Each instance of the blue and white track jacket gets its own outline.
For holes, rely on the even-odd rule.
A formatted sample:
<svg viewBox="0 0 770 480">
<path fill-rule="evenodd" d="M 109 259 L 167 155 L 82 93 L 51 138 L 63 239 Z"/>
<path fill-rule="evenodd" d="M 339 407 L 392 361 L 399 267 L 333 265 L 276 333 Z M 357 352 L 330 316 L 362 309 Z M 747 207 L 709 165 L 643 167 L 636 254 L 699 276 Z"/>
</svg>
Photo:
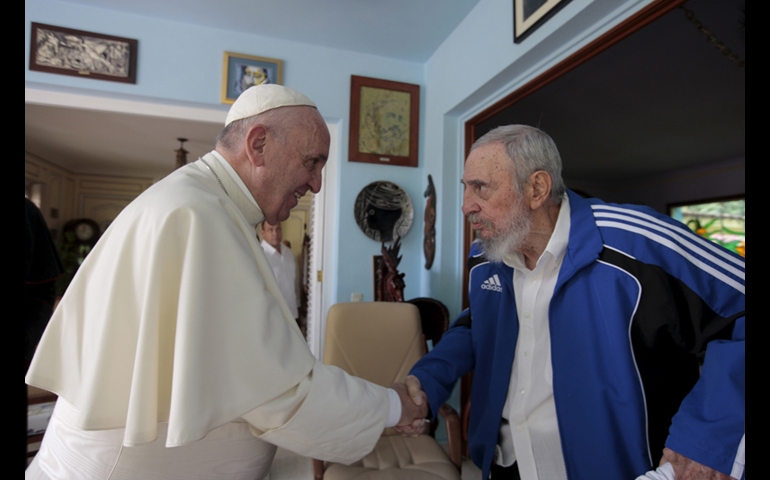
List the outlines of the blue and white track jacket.
<svg viewBox="0 0 770 480">
<path fill-rule="evenodd" d="M 597 200 L 585 200 L 570 191 L 571 223 L 568 247 L 550 305 L 549 324 L 551 336 L 554 398 L 567 474 L 570 479 L 631 479 L 657 466 L 664 446 L 710 467 L 739 478 L 743 477 L 745 427 L 745 284 L 744 259 L 692 233 L 687 227 L 646 207 L 607 204 Z M 438 344 L 412 370 L 425 388 L 433 413 L 446 401 L 457 379 L 474 370 L 468 443 L 471 457 L 487 478 L 493 459 L 510 378 L 518 330 L 511 266 L 489 263 L 475 244 L 469 257 L 469 309 L 464 311 Z M 496 275 L 502 290 L 480 288 L 484 282 Z"/>
</svg>

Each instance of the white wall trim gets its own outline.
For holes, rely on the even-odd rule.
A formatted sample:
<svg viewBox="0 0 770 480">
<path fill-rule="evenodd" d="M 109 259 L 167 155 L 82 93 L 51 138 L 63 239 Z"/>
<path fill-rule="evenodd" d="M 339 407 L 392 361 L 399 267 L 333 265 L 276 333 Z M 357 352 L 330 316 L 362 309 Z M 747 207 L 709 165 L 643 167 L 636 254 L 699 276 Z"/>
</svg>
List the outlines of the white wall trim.
<svg viewBox="0 0 770 480">
<path fill-rule="evenodd" d="M 339 121 L 325 120 L 331 137 L 329 156 L 324 172 L 321 192 L 314 196 L 312 232 L 312 249 L 310 287 L 313 304 L 308 307 L 312 310 L 308 318 L 307 335 L 308 344 L 311 351 L 318 359 L 322 359 L 325 336 L 326 315 L 329 308 L 335 301 L 337 290 L 337 249 L 336 232 L 338 228 L 338 218 L 337 211 L 339 200 L 337 185 L 339 181 L 341 129 Z M 323 282 L 317 282 L 317 273 L 320 269 L 323 273 Z"/>
<path fill-rule="evenodd" d="M 224 124 L 228 109 L 219 107 L 201 107 L 178 105 L 135 99 L 125 99 L 38 88 L 26 83 L 25 88 L 25 103 L 70 108 L 149 116 L 216 123 Z"/>
</svg>

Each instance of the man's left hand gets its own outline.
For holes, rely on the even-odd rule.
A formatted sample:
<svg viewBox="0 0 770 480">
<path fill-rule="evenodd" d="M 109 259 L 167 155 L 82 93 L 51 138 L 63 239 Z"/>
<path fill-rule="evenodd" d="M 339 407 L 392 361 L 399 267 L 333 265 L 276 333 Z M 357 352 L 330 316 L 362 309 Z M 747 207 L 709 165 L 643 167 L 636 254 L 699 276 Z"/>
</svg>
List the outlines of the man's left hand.
<svg viewBox="0 0 770 480">
<path fill-rule="evenodd" d="M 663 456 L 659 464 L 669 463 L 673 466 L 676 480 L 729 480 L 733 477 L 729 476 L 681 455 L 668 448 L 664 448 Z"/>
</svg>

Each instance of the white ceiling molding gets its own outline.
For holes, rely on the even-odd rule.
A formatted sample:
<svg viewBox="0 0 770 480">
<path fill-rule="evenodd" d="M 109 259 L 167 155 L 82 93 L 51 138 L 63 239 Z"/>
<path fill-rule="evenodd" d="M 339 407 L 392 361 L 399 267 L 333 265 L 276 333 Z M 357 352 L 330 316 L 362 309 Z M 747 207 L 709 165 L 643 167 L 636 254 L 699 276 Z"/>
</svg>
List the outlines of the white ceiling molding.
<svg viewBox="0 0 770 480">
<path fill-rule="evenodd" d="M 25 88 L 25 103 L 59 107 L 148 116 L 182 120 L 207 122 L 224 124 L 228 109 L 196 107 L 163 103 L 157 103 L 145 100 L 123 99 L 43 89 L 34 87 L 27 84 Z"/>
</svg>

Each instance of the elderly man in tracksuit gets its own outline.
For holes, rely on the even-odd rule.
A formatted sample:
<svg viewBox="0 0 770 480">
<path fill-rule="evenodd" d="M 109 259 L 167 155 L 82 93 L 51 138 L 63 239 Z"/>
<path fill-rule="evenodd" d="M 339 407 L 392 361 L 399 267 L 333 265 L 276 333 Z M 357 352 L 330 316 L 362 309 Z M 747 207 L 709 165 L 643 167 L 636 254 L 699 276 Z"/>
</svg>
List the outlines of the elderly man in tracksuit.
<svg viewBox="0 0 770 480">
<path fill-rule="evenodd" d="M 470 308 L 462 313 L 437 346 L 413 368 L 407 383 L 416 402 L 427 400 L 433 412 L 447 399 L 458 377 L 473 370 L 468 441 L 471 458 L 483 470 L 483 478 L 541 480 L 586 479 L 743 478 L 745 461 L 745 278 L 742 258 L 690 232 L 685 226 L 647 208 L 584 199 L 563 187 L 560 156 L 550 137 L 533 127 L 511 125 L 493 130 L 475 143 L 465 166 L 463 211 L 478 236 L 468 259 Z"/>
</svg>

